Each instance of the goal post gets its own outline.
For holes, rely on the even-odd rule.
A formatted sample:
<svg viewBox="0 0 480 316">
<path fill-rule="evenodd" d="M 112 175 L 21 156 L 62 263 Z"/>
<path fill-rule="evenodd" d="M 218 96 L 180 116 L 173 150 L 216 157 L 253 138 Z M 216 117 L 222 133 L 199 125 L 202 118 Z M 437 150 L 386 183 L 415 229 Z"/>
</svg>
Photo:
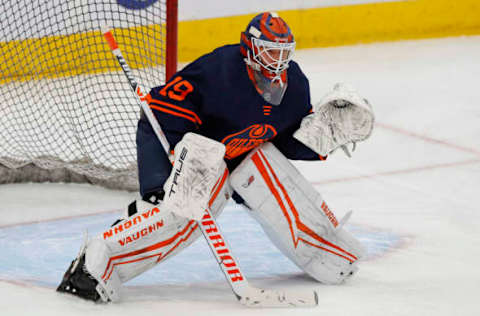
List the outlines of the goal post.
<svg viewBox="0 0 480 316">
<path fill-rule="evenodd" d="M 138 190 L 135 135 L 139 112 L 135 97 L 131 93 L 129 85 L 101 34 L 101 25 L 108 25 L 112 27 L 135 76 L 144 86 L 145 91 L 162 83 L 177 70 L 177 20 L 178 0 L 79 0 L 59 1 L 4 0 L 0 5 L 2 16 L 0 20 L 0 183 L 49 181 L 56 182 L 89 182 L 112 188 Z"/>
<path fill-rule="evenodd" d="M 167 13 L 166 24 L 167 30 L 166 37 L 166 43 L 169 48 L 166 52 L 166 80 L 170 79 L 177 70 L 178 48 L 178 0 L 167 0 L 166 7 Z"/>
</svg>

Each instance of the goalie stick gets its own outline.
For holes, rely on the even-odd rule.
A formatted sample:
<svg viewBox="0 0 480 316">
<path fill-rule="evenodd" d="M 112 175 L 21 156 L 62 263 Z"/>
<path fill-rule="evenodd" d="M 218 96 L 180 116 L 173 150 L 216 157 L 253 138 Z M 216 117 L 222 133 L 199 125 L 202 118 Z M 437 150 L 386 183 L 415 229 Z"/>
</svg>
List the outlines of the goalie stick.
<svg viewBox="0 0 480 316">
<path fill-rule="evenodd" d="M 318 305 L 318 296 L 316 291 L 311 290 L 305 291 L 287 292 L 279 290 L 273 290 L 261 289 L 251 286 L 242 272 L 228 245 L 226 240 L 221 232 L 217 223 L 210 210 L 207 208 L 202 219 L 197 222 L 209 246 L 234 293 L 242 305 L 250 307 L 312 307 Z M 106 26 L 102 28 L 102 32 L 112 52 L 117 59 L 134 92 L 141 107 L 166 153 L 169 154 L 169 144 L 158 122 L 152 112 L 139 85 L 135 80 L 131 71 L 119 48 L 111 30 Z"/>
</svg>

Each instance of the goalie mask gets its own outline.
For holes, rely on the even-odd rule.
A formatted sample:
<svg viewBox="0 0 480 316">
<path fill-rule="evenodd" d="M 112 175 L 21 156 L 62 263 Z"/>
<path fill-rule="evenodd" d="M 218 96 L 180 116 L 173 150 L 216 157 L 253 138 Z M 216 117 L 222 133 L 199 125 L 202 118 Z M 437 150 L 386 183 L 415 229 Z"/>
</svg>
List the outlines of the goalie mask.
<svg viewBox="0 0 480 316">
<path fill-rule="evenodd" d="M 274 105 L 280 104 L 287 88 L 287 69 L 292 58 L 295 48 L 295 41 L 290 29 L 283 19 L 273 12 L 265 12 L 254 17 L 247 27 L 246 31 L 241 33 L 241 52 L 244 56 L 249 76 L 259 94 L 268 102 Z"/>
</svg>

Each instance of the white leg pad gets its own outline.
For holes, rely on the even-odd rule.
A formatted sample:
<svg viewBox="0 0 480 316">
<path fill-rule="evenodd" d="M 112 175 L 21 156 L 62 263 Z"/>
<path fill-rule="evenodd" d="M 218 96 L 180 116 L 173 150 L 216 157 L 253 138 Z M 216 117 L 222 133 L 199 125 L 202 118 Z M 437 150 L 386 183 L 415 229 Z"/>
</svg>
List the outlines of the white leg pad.
<svg viewBox="0 0 480 316">
<path fill-rule="evenodd" d="M 113 296 L 108 298 L 113 301 L 118 299 L 118 289 L 120 285 L 151 268 L 157 264 L 175 255 L 193 243 L 201 234 L 197 222 L 174 214 L 163 208 L 161 203 L 157 206 L 143 201 L 137 201 L 137 213 L 123 220 L 114 226 L 109 228 L 87 243 L 86 254 L 87 269 L 99 282 L 109 296 L 111 292 Z M 218 217 L 232 194 L 232 190 L 229 181 L 228 169 L 225 169 L 212 190 L 209 205 L 214 216 Z"/>
<path fill-rule="evenodd" d="M 236 168 L 231 177 L 231 184 L 235 191 L 243 198 L 250 209 L 250 213 L 262 226 L 266 233 L 272 241 L 280 250 L 303 270 L 318 281 L 330 284 L 338 284 L 353 275 L 357 270 L 356 262 L 364 255 L 365 250 L 359 241 L 339 224 L 335 216 L 329 209 L 322 197 L 272 143 L 266 143 L 250 153 L 240 165 Z"/>
<path fill-rule="evenodd" d="M 90 274 L 95 277 L 98 282 L 97 289 L 103 301 L 107 301 L 109 300 L 115 302 L 120 299 L 118 291 L 121 284 L 120 280 L 116 272 L 113 272 L 110 278 L 106 281 L 98 277 L 102 272 L 109 259 L 110 250 L 108 249 L 106 243 L 96 237 L 88 242 L 86 250 L 85 265 Z"/>
</svg>

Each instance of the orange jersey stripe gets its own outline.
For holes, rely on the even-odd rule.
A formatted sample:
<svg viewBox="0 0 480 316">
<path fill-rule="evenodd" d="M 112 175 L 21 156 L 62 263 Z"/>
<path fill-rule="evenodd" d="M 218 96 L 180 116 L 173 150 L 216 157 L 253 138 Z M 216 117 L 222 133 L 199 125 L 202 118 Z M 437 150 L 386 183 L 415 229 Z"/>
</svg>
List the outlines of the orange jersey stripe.
<svg viewBox="0 0 480 316">
<path fill-rule="evenodd" d="M 187 115 L 180 113 L 167 109 L 158 106 L 150 105 L 150 108 L 166 113 L 176 116 L 184 118 L 191 121 L 196 124 L 198 123 L 195 119 Z"/>
<path fill-rule="evenodd" d="M 184 113 L 193 117 L 198 124 L 201 125 L 202 123 L 201 119 L 199 117 L 196 113 L 192 111 L 170 103 L 168 103 L 164 101 L 156 99 L 153 99 L 150 94 L 146 96 L 146 99 L 151 108 L 152 106 L 153 108 L 152 104 L 155 105 L 162 106 L 160 105 L 166 106 L 168 107 Z"/>
</svg>

